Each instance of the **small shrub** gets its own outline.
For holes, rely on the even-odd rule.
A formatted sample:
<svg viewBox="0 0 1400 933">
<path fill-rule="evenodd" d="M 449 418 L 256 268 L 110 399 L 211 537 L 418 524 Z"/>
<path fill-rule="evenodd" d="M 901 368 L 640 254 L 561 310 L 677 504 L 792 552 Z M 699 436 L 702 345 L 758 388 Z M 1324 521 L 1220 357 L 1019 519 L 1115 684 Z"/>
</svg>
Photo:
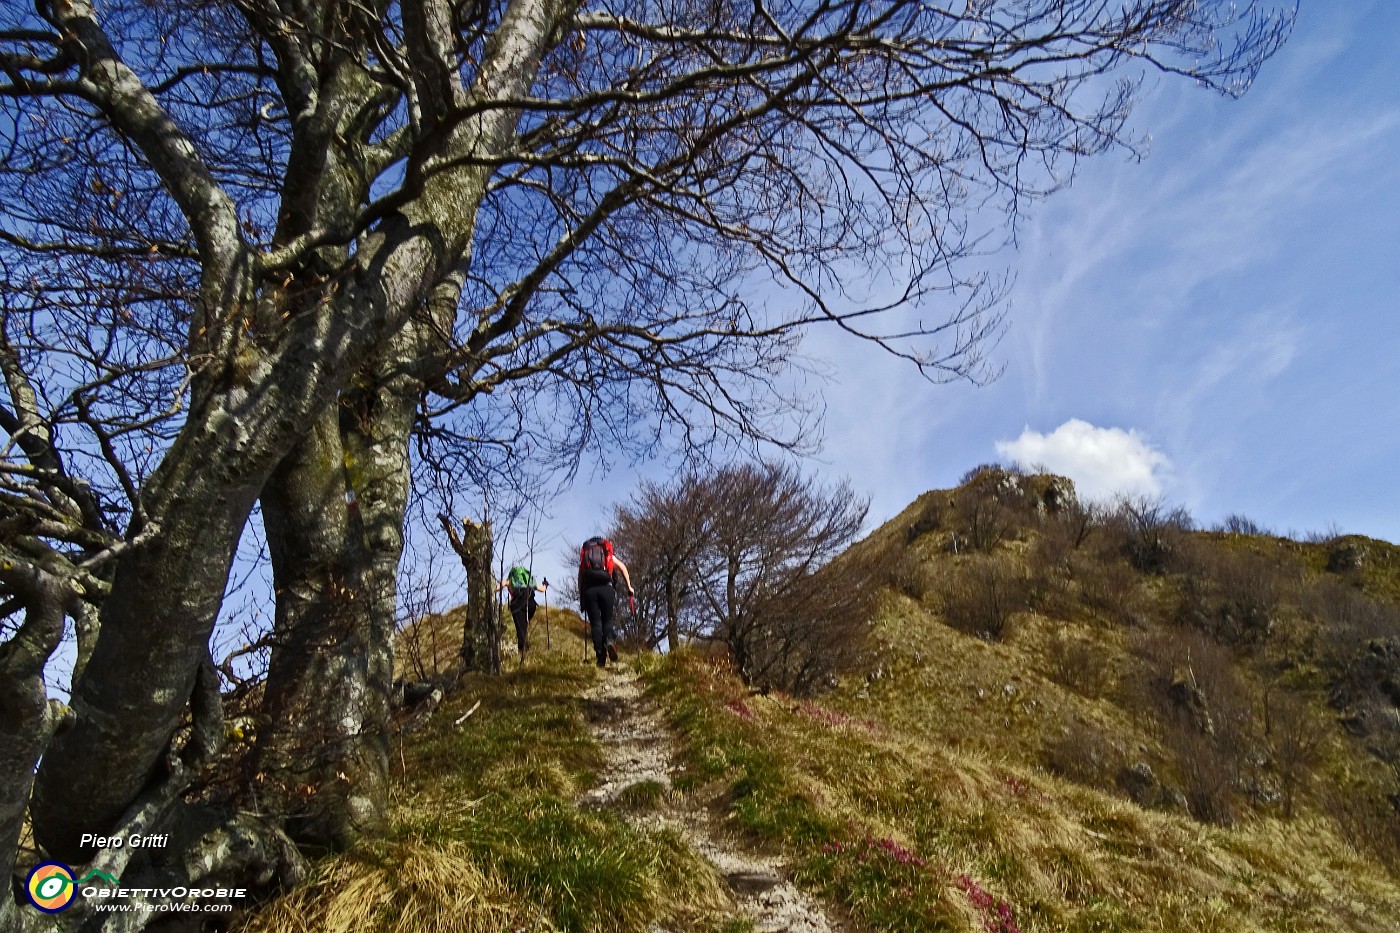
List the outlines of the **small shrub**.
<svg viewBox="0 0 1400 933">
<path fill-rule="evenodd" d="M 1065 619 L 1072 618 L 1076 608 L 1072 593 L 1074 546 L 1073 536 L 1057 517 L 1052 517 L 1042 528 L 1026 558 L 1034 604 L 1037 610 L 1049 616 Z"/>
<path fill-rule="evenodd" d="M 1006 505 L 995 498 L 985 496 L 976 491 L 961 493 L 955 500 L 953 511 L 954 520 L 951 546 L 954 551 L 974 551 L 989 553 L 1004 541 L 1013 537 L 1017 522 L 1014 512 Z"/>
<path fill-rule="evenodd" d="M 1301 537 L 1302 541 L 1314 544 L 1328 544 L 1341 537 L 1343 532 L 1339 524 L 1335 522 L 1329 522 L 1325 529 L 1306 532 Z"/>
<path fill-rule="evenodd" d="M 1170 752 L 1182 779 L 1183 791 L 1190 814 L 1200 822 L 1223 826 L 1232 826 L 1236 823 L 1237 800 L 1236 781 L 1230 764 L 1220 756 L 1219 746 L 1188 723 L 1179 720 L 1169 724 L 1163 741 Z"/>
<path fill-rule="evenodd" d="M 1112 557 L 1104 558 L 1086 554 L 1076 558 L 1073 563 L 1073 571 L 1080 598 L 1084 604 L 1107 623 L 1124 626 L 1135 626 L 1141 622 L 1144 602 L 1137 573 L 1120 559 Z"/>
<path fill-rule="evenodd" d="M 1141 692 L 1138 702 L 1154 719 L 1191 721 L 1199 731 L 1213 734 L 1236 755 L 1243 755 L 1249 746 L 1257 743 L 1259 728 L 1257 712 L 1259 707 L 1240 675 L 1238 663 L 1231 650 L 1198 631 L 1162 631 L 1138 640 L 1134 646 L 1135 653 L 1143 660 L 1146 676 L 1134 680 Z M 1211 722 L 1209 728 L 1204 728 L 1202 718 L 1194 706 L 1201 703 Z"/>
<path fill-rule="evenodd" d="M 1015 472 L 1014 468 L 1010 469 L 999 464 L 991 463 L 982 463 L 969 469 L 959 478 L 959 486 L 967 486 L 988 477 L 998 482 L 1005 475 Z"/>
<path fill-rule="evenodd" d="M 1047 766 L 1054 772 L 1077 783 L 1099 788 L 1112 787 L 1114 777 L 1123 766 L 1122 756 L 1099 727 L 1076 719 L 1066 723 L 1055 737 L 1048 742 L 1046 749 Z"/>
<path fill-rule="evenodd" d="M 1029 581 L 1009 561 L 987 556 L 978 556 L 971 559 L 940 588 L 940 602 L 945 622 L 960 631 L 990 640 L 1004 640 L 1010 635 L 1015 614 L 1026 609 L 1030 595 Z"/>
<path fill-rule="evenodd" d="M 968 550 L 989 553 L 1004 541 L 1013 539 L 1030 524 L 1032 516 L 1037 513 L 1036 502 L 1027 490 L 1024 476 L 1017 471 L 1000 467 L 980 466 L 967 474 L 962 485 L 953 494 L 947 522 L 954 533 L 951 545 L 956 552 Z"/>
<path fill-rule="evenodd" d="M 1286 693 L 1275 693 L 1265 697 L 1265 731 L 1273 765 L 1278 774 L 1282 797 L 1283 814 L 1285 818 L 1293 818 L 1296 794 L 1320 761 L 1322 745 L 1327 733 L 1323 724 L 1318 720 L 1300 697 Z"/>
<path fill-rule="evenodd" d="M 1394 788 L 1391 794 L 1367 793 L 1353 787 L 1334 787 L 1331 792 L 1321 803 L 1323 810 L 1337 823 L 1346 839 L 1359 850 L 1374 856 L 1393 871 L 1400 871 L 1400 820 L 1396 819 L 1396 801 L 1400 799 L 1400 789 Z"/>
<path fill-rule="evenodd" d="M 1168 507 L 1162 497 L 1140 496 L 1120 498 L 1104 523 L 1106 531 L 1116 543 L 1118 549 L 1136 569 L 1145 573 L 1160 574 L 1172 569 L 1174 559 L 1180 551 L 1185 532 L 1191 530 L 1193 523 L 1189 513 L 1182 507 Z"/>
<path fill-rule="evenodd" d="M 1137 694 L 1129 700 L 1163 725 L 1163 742 L 1181 778 L 1183 791 L 1191 814 L 1203 822 L 1229 826 L 1235 822 L 1241 787 L 1257 783 L 1258 763 L 1267 760 L 1258 713 L 1261 707 L 1241 676 L 1232 651 L 1197 630 L 1164 631 L 1138 640 L 1133 647 L 1144 663 L 1144 676 L 1124 681 Z"/>
<path fill-rule="evenodd" d="M 1269 637 L 1291 578 L 1297 573 L 1278 558 L 1249 553 L 1232 552 L 1213 545 L 1185 548 L 1187 570 L 1182 579 L 1177 614 L 1178 621 L 1204 631 L 1229 644 L 1257 646 Z"/>
<path fill-rule="evenodd" d="M 1224 533 L 1258 536 L 1274 536 L 1274 532 L 1268 528 L 1239 513 L 1231 513 L 1215 529 Z"/>
<path fill-rule="evenodd" d="M 932 496 L 913 523 L 906 530 L 905 543 L 909 545 L 924 535 L 942 527 L 944 506 L 937 498 Z"/>
<path fill-rule="evenodd" d="M 1047 541 L 1047 550 L 1059 556 L 1065 556 L 1079 549 L 1089 542 L 1095 531 L 1103 522 L 1103 510 L 1097 506 L 1072 497 L 1060 504 L 1058 508 L 1050 513 L 1040 532 L 1041 539 Z"/>
<path fill-rule="evenodd" d="M 1099 649 L 1090 642 L 1070 635 L 1064 632 L 1057 632 L 1048 643 L 1046 650 L 1046 660 L 1047 672 L 1053 681 L 1087 697 L 1096 697 L 1102 692 L 1107 680 L 1106 660 Z"/>
<path fill-rule="evenodd" d="M 930 591 L 930 579 L 928 563 L 912 551 L 901 550 L 899 554 L 886 564 L 886 583 L 898 592 L 918 602 L 922 602 Z"/>
<path fill-rule="evenodd" d="M 1215 572 L 1220 595 L 1218 637 L 1230 643 L 1258 644 L 1271 634 L 1285 588 L 1284 570 L 1277 561 L 1253 554 L 1231 555 Z"/>
<path fill-rule="evenodd" d="M 1333 704 L 1339 708 L 1382 696 L 1400 706 L 1400 607 L 1364 595 L 1335 579 L 1323 579 L 1304 593 L 1300 601 L 1303 611 L 1317 621 L 1319 628 L 1318 652 L 1320 663 L 1330 682 Z"/>
</svg>

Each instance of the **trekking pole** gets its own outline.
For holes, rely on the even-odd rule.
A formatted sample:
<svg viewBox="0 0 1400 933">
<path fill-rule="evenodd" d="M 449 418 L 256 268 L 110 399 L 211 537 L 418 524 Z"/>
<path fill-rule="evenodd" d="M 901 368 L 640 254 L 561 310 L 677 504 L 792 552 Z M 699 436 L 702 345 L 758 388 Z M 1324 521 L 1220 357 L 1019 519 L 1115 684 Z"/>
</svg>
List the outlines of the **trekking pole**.
<svg viewBox="0 0 1400 933">
<path fill-rule="evenodd" d="M 552 650 L 551 631 L 551 624 L 548 605 L 548 591 L 549 583 L 546 577 L 543 582 L 544 586 L 545 613 L 546 635 L 547 650 Z"/>
<path fill-rule="evenodd" d="M 630 621 L 634 628 L 634 630 L 637 623 L 637 609 L 635 596 L 634 592 L 629 591 L 629 610 Z"/>
<path fill-rule="evenodd" d="M 588 663 L 589 650 L 591 639 L 591 624 L 585 612 L 581 612 L 580 616 L 583 627 L 582 632 L 583 654 L 582 660 L 584 664 Z"/>
<path fill-rule="evenodd" d="M 499 610 L 504 606 L 507 610 L 506 614 L 510 616 L 513 626 L 514 622 L 514 614 L 511 610 L 508 595 L 504 603 L 502 600 L 502 591 L 498 589 L 497 594 L 496 624 L 497 628 L 497 649 L 499 652 L 499 642 L 502 636 L 501 628 L 503 628 L 500 618 L 502 614 Z M 517 670 L 523 663 L 523 655 L 518 653 Z M 509 588 L 504 592 L 509 593 Z"/>
</svg>

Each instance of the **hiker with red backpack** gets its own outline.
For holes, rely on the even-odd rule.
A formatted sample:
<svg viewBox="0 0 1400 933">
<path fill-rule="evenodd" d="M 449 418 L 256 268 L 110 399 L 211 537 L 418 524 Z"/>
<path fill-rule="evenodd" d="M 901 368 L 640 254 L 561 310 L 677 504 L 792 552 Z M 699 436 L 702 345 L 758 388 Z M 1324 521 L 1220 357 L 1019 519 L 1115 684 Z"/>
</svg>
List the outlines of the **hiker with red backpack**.
<svg viewBox="0 0 1400 933">
<path fill-rule="evenodd" d="M 617 653 L 613 641 L 613 618 L 617 595 L 617 579 L 624 585 L 630 599 L 635 595 L 625 563 L 616 557 L 610 540 L 596 536 L 587 540 L 581 548 L 578 584 L 581 607 L 590 625 L 597 666 L 603 669 L 608 660 L 617 661 Z"/>
<path fill-rule="evenodd" d="M 528 646 L 528 626 L 537 609 L 535 598 L 535 592 L 547 593 L 548 580 L 536 585 L 532 574 L 526 567 L 514 566 L 498 588 L 498 594 L 502 589 L 509 590 L 509 604 L 516 631 L 520 661 L 524 660 Z"/>
</svg>

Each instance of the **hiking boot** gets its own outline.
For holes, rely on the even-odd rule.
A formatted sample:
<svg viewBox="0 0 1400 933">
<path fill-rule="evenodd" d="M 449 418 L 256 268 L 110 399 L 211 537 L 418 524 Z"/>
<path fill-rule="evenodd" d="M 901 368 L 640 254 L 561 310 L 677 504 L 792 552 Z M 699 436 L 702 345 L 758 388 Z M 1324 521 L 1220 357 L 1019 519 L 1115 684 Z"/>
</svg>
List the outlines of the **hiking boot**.
<svg viewBox="0 0 1400 933">
<path fill-rule="evenodd" d="M 599 668 L 604 668 L 606 665 L 606 659 L 599 657 L 596 662 L 596 666 Z"/>
<path fill-rule="evenodd" d="M 613 662 L 618 662 L 618 653 L 615 645 L 610 643 L 607 647 L 607 652 L 609 659 Z"/>
</svg>

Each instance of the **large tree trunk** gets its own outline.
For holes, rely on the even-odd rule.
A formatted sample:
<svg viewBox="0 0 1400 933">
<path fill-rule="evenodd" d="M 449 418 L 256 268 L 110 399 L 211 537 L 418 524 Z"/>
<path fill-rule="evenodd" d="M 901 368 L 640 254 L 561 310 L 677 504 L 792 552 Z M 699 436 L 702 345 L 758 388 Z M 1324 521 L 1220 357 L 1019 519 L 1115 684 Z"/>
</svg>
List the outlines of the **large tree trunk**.
<svg viewBox="0 0 1400 933">
<path fill-rule="evenodd" d="M 367 337 L 354 325 L 391 324 L 395 308 L 411 307 L 424 269 L 435 257 L 425 234 L 400 230 L 377 241 L 380 256 L 345 281 L 344 301 L 291 320 L 274 356 L 250 344 L 235 344 L 221 365 L 202 374 L 195 386 L 189 419 L 141 495 L 145 540 L 117 556 L 111 591 L 102 604 L 100 629 L 90 660 L 73 689 L 74 729 L 55 740 L 38 770 L 31 811 L 37 839 L 52 856 L 71 862 L 85 861 L 91 852 L 77 843 L 83 833 L 107 835 L 132 800 L 158 776 L 165 753 L 188 702 L 220 607 L 237 543 L 257 495 L 280 460 L 327 406 Z M 246 298 L 227 308 L 226 314 L 256 316 L 262 309 Z M 382 277 L 417 262 L 405 281 Z M 244 278 L 245 297 L 254 285 Z"/>
<path fill-rule="evenodd" d="M 47 697 L 43 676 L 44 666 L 62 636 L 64 596 L 62 582 L 41 572 L 19 582 L 13 578 L 19 569 L 0 554 L 0 577 L 13 587 L 17 582 L 30 592 L 25 618 L 18 631 L 0 646 L 0 879 L 9 879 L 13 873 L 18 844 L 33 781 L 34 770 L 59 718 Z M 8 891 L 0 894 L 0 930 L 8 929 L 7 920 L 13 909 Z"/>
<path fill-rule="evenodd" d="M 407 217 L 369 238 L 359 266 L 340 285 L 340 301 L 326 303 L 292 320 L 275 356 L 265 356 L 253 345 L 238 346 L 223 367 L 199 380 L 189 418 L 143 494 L 145 521 L 156 529 L 146 544 L 124 551 L 117 560 L 110 594 L 103 603 L 97 644 L 72 696 L 78 724 L 46 753 L 37 776 L 32 813 L 37 838 L 49 853 L 66 861 L 84 861 L 89 853 L 77 844 L 82 833 L 107 834 L 126 807 L 155 776 L 189 697 L 221 604 L 236 546 L 253 504 L 279 462 L 333 401 L 350 365 L 380 338 L 365 328 L 401 327 L 398 315 L 422 305 L 424 281 L 440 281 L 453 267 L 441 267 L 443 248 L 466 249 L 461 242 L 443 244 L 437 223 L 414 224 Z M 257 314 L 250 305 L 235 305 L 229 314 Z"/>
<path fill-rule="evenodd" d="M 360 731 L 358 709 L 347 718 L 330 712 L 354 703 L 353 692 L 365 689 L 366 634 L 353 604 L 361 589 L 350 541 L 343 445 L 335 409 L 325 411 L 303 441 L 277 466 L 260 499 L 273 571 L 276 602 L 271 653 L 254 753 L 250 756 L 248 789 L 258 810 L 284 818 L 293 836 L 313 840 L 335 836 L 334 826 L 349 817 L 328 806 L 339 762 L 354 757 Z"/>
<path fill-rule="evenodd" d="M 409 481 L 408 443 L 421 383 L 397 365 L 380 366 L 382 375 L 344 393 L 337 409 L 320 419 L 316 429 L 281 465 L 263 496 L 277 599 L 274 639 L 255 760 L 259 781 L 253 788 L 265 806 L 284 817 L 292 837 L 305 844 L 341 847 L 382 824 L 389 786 L 387 737 L 398 570 Z"/>
<path fill-rule="evenodd" d="M 279 461 L 301 440 L 369 354 L 384 346 L 441 283 L 455 275 L 459 286 L 492 159 L 513 140 L 519 112 L 493 108 L 454 125 L 413 165 L 421 187 L 357 239 L 352 263 L 331 279 L 311 260 L 283 278 L 262 276 L 252 251 L 245 247 L 227 198 L 181 158 L 189 147 L 154 101 L 117 82 L 111 94 L 125 94 L 122 113 L 145 147 L 159 154 L 197 235 L 201 266 L 201 303 L 191 323 L 191 356 L 205 361 L 192 387 L 188 419 L 141 495 L 143 520 L 157 529 L 148 542 L 118 556 L 94 651 L 72 695 L 77 725 L 52 743 L 38 770 L 31 809 L 36 838 L 53 857 L 77 863 L 91 854 L 77 843 L 83 833 L 106 834 L 155 778 L 189 699 L 220 607 L 235 549 L 251 508 Z M 520 0 L 510 3 L 477 78 L 481 93 L 507 99 L 524 96 L 571 2 Z M 402 508 L 386 493 L 383 527 L 366 520 L 368 535 L 384 534 L 381 553 L 363 562 L 372 603 L 392 605 L 393 585 L 380 583 L 397 563 Z M 362 734 L 361 723 L 380 716 L 375 707 L 388 656 L 363 647 L 359 659 L 368 693 L 353 699 L 356 723 L 341 731 Z M 382 445 L 402 464 L 406 439 L 368 438 L 367 459 Z M 340 88 L 326 87 L 326 107 L 338 110 Z M 387 642 L 387 635 L 367 631 L 365 644 Z"/>
<path fill-rule="evenodd" d="M 167 471 L 148 511 L 161 532 L 119 557 L 111 591 L 102 608 L 100 633 L 82 677 L 75 684 L 71 702 L 77 717 L 75 728 L 54 740 L 38 769 L 32 808 L 36 836 L 50 855 L 68 862 L 84 861 L 89 850 L 77 844 L 82 833 L 105 834 L 155 776 L 193 690 L 197 668 L 206 655 L 209 636 L 221 602 L 234 550 L 261 480 L 256 470 L 260 460 L 271 466 L 271 457 L 248 456 L 240 447 L 253 442 L 230 424 L 210 443 L 206 433 L 220 430 L 210 419 L 192 418 L 174 452 L 174 469 Z M 197 447 L 200 456 L 177 457 Z"/>
<path fill-rule="evenodd" d="M 364 382 L 342 392 L 333 429 L 329 414 L 281 468 L 277 478 L 285 487 L 266 490 L 269 542 L 275 537 L 274 581 L 277 591 L 276 632 L 263 713 L 265 724 L 254 759 L 272 802 L 299 841 L 341 846 L 380 824 L 387 804 L 387 736 L 397 575 L 409 481 L 409 444 L 415 406 L 434 361 L 430 352 L 451 333 L 470 252 L 475 217 L 490 171 L 489 162 L 473 164 L 449 170 L 433 164 L 422 196 L 399 214 L 415 240 L 425 230 L 429 256 L 400 252 L 378 267 L 398 286 L 413 285 L 424 300 L 411 323 L 385 338 Z M 480 79 L 486 89 L 522 94 L 531 84 L 556 23 L 573 5 L 547 0 L 511 3 Z M 501 109 L 461 123 L 443 144 L 443 160 L 465 152 L 488 158 L 512 139 L 518 114 Z M 425 28 L 412 4 L 404 10 L 409 29 Z M 339 483 L 350 505 L 335 504 Z M 424 260 L 450 256 L 447 267 Z"/>
</svg>

